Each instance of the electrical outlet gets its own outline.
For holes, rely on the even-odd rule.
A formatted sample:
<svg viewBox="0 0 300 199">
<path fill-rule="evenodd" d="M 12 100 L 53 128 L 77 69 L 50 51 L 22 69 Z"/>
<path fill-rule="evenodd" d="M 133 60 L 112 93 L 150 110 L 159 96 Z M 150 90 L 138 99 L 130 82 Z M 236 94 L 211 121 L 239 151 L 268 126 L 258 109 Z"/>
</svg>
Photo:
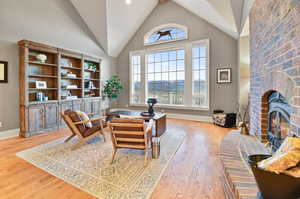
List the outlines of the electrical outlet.
<svg viewBox="0 0 300 199">
<path fill-rule="evenodd" d="M 3 128 L 3 125 L 1 121 L 0 124 L 0 128 Z"/>
</svg>

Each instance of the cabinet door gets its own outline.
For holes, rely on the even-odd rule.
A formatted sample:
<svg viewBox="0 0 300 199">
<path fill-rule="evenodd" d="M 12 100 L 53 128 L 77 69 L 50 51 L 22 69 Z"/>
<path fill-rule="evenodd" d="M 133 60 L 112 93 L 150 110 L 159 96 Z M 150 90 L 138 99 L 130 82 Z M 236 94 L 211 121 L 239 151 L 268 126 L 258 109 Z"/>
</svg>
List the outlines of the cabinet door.
<svg viewBox="0 0 300 199">
<path fill-rule="evenodd" d="M 66 110 L 72 110 L 72 101 L 68 101 L 70 102 L 64 102 L 60 104 L 60 112 L 64 112 Z M 66 127 L 66 125 L 63 119 L 60 117 L 60 126 L 62 127 Z"/>
<path fill-rule="evenodd" d="M 45 107 L 45 128 L 48 129 L 53 129 L 58 128 L 58 104 L 46 104 Z"/>
<path fill-rule="evenodd" d="M 80 100 L 74 100 L 73 103 L 73 109 L 71 110 L 75 111 L 80 110 L 80 111 L 84 111 L 84 105 L 82 101 Z"/>
<path fill-rule="evenodd" d="M 44 129 L 44 106 L 42 105 L 31 105 L 33 106 L 29 106 L 28 111 L 28 128 L 30 135 L 38 134 L 40 132 Z"/>
<path fill-rule="evenodd" d="M 100 111 L 101 107 L 100 100 L 94 100 L 92 103 L 92 112 L 96 114 L 98 116 L 100 116 L 101 109 Z"/>
<path fill-rule="evenodd" d="M 84 105 L 84 112 L 87 113 L 92 113 L 92 101 L 90 100 L 85 100 Z"/>
</svg>

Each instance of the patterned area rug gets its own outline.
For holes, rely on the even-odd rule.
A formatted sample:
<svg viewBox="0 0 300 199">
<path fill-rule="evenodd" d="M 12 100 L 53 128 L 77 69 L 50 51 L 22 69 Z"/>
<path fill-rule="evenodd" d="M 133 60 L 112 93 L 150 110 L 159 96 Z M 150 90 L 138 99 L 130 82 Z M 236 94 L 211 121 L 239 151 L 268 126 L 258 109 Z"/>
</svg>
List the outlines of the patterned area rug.
<svg viewBox="0 0 300 199">
<path fill-rule="evenodd" d="M 149 198 L 164 171 L 184 140 L 185 134 L 183 133 L 172 134 L 172 132 L 167 132 L 161 138 L 161 153 L 159 159 L 149 161 L 148 167 L 144 167 L 144 155 L 143 151 L 137 150 L 124 149 L 118 150 L 114 164 L 110 164 L 112 152 L 112 143 L 109 139 L 104 143 L 101 137 L 97 137 L 73 151 L 70 149 L 72 145 L 72 140 L 68 143 L 63 142 L 65 138 L 61 139 L 45 144 L 17 153 L 19 157 L 63 180 L 101 199 L 145 199 Z M 110 137 L 107 133 L 106 138 Z M 74 138 L 73 142 L 77 141 Z"/>
</svg>

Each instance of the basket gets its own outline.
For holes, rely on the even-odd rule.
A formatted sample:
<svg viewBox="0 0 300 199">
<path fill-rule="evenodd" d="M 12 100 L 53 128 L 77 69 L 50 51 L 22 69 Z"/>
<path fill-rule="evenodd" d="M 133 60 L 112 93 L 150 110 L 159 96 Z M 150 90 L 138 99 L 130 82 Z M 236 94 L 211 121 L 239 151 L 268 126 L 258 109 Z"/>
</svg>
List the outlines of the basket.
<svg viewBox="0 0 300 199">
<path fill-rule="evenodd" d="M 248 158 L 248 162 L 250 165 L 256 180 L 259 189 L 264 199 L 300 199 L 300 179 L 290 176 L 283 174 L 277 174 L 273 172 L 266 171 L 257 167 L 257 163 L 272 156 L 268 155 L 250 155 Z"/>
</svg>

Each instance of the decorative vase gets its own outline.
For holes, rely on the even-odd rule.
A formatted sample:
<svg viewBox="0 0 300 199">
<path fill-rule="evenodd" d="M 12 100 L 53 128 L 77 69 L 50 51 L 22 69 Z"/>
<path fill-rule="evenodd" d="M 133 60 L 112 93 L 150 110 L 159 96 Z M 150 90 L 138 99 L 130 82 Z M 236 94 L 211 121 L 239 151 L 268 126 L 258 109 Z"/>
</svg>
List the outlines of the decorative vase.
<svg viewBox="0 0 300 199">
<path fill-rule="evenodd" d="M 241 130 L 241 134 L 244 135 L 249 135 L 249 129 L 246 122 L 241 122 L 239 125 L 239 126 Z"/>
<path fill-rule="evenodd" d="M 38 54 L 36 57 L 37 60 L 42 63 L 45 63 L 47 59 L 47 56 L 43 54 Z"/>
</svg>

